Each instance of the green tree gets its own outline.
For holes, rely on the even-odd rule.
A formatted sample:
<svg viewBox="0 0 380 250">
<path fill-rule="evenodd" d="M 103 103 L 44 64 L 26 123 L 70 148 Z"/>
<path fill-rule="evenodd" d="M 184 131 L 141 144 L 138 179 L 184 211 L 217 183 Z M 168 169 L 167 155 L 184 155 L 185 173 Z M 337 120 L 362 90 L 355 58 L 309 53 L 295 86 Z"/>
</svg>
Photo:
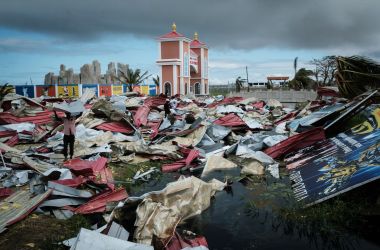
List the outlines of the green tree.
<svg viewBox="0 0 380 250">
<path fill-rule="evenodd" d="M 141 70 L 139 69 L 134 70 L 128 67 L 127 72 L 124 72 L 119 70 L 121 76 L 118 80 L 123 83 L 126 83 L 128 87 L 128 89 L 131 93 L 133 90 L 133 85 L 139 85 L 151 75 L 148 75 L 148 71 L 145 71 L 145 72 L 141 74 Z"/>
<path fill-rule="evenodd" d="M 314 72 L 312 70 L 308 70 L 304 68 L 300 68 L 296 73 L 294 78 L 289 82 L 289 86 L 292 88 L 297 89 L 309 89 L 314 87 L 315 83 L 315 81 L 309 76 L 313 76 Z"/>
<path fill-rule="evenodd" d="M 336 80 L 339 90 L 342 95 L 347 98 L 353 98 L 371 89 L 378 88 L 380 87 L 380 64 L 368 58 L 360 56 L 355 56 L 347 57 L 338 56 L 336 59 L 337 67 L 336 76 Z"/>
</svg>

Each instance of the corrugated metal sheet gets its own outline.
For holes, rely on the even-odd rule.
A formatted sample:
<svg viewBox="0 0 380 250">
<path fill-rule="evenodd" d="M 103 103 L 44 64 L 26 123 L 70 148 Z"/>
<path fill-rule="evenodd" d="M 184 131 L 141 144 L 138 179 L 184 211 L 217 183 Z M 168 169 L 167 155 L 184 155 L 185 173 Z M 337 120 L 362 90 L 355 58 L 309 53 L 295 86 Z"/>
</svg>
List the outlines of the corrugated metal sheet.
<svg viewBox="0 0 380 250">
<path fill-rule="evenodd" d="M 1 112 L 0 115 L 0 124 L 7 124 L 24 123 L 28 123 L 26 122 L 33 123 L 38 125 L 47 124 L 53 122 L 53 118 L 54 114 L 52 111 L 44 111 L 40 112 L 35 114 L 37 115 L 33 116 L 27 116 L 19 117 L 15 116 L 9 112 Z M 64 113 L 60 112 L 56 112 L 59 117 L 64 117 Z"/>
<path fill-rule="evenodd" d="M 232 104 L 237 103 L 245 99 L 242 97 L 227 97 L 229 98 L 225 98 L 221 101 L 212 103 L 213 104 L 208 105 L 208 108 L 212 108 L 220 105 Z"/>
<path fill-rule="evenodd" d="M 95 173 L 100 171 L 105 168 L 107 162 L 107 158 L 101 157 L 95 161 L 83 160 L 78 158 L 67 161 L 63 165 L 68 168 L 74 172 L 74 173 L 83 175 L 90 174 L 95 174 Z"/>
<path fill-rule="evenodd" d="M 283 156 L 291 152 L 310 146 L 317 142 L 321 141 L 325 139 L 325 132 L 323 128 L 315 128 L 305 132 L 292 136 L 285 140 L 265 150 L 264 152 L 268 155 L 273 158 L 277 158 L 281 156 Z"/>
<path fill-rule="evenodd" d="M 189 151 L 187 156 L 186 158 L 175 162 L 170 164 L 166 164 L 162 165 L 162 172 L 166 173 L 168 172 L 172 172 L 176 171 L 181 168 L 185 166 L 189 166 L 193 160 L 197 158 L 199 155 L 199 151 L 194 149 L 193 149 Z"/>
<path fill-rule="evenodd" d="M 164 105 L 166 101 L 166 98 L 158 96 L 154 97 L 150 97 L 144 100 L 144 105 L 148 106 L 149 107 L 156 107 L 162 105 Z"/>
<path fill-rule="evenodd" d="M 13 130 L 10 130 L 6 131 L 0 131 L 0 138 L 7 137 L 11 137 L 17 135 L 17 132 Z"/>
<path fill-rule="evenodd" d="M 15 193 L 1 202 L 0 207 L 0 232 L 2 232 L 6 227 L 19 221 L 26 217 L 29 214 L 42 202 L 50 195 L 50 191 L 31 197 L 29 190 L 20 190 Z"/>
<path fill-rule="evenodd" d="M 105 122 L 107 123 L 102 123 L 102 124 L 95 127 L 96 129 L 108 131 L 124 133 L 125 134 L 130 134 L 134 132 L 133 128 L 126 124 L 121 122 Z"/>
<path fill-rule="evenodd" d="M 246 124 L 240 117 L 233 113 L 231 113 L 214 121 L 214 123 L 220 125 L 230 127 L 242 126 L 246 126 Z"/>
<path fill-rule="evenodd" d="M 127 192 L 123 189 L 119 189 L 112 192 L 113 191 L 107 191 L 99 195 L 92 199 L 88 202 L 80 206 L 76 209 L 75 208 L 75 213 L 84 214 L 96 213 L 101 212 L 105 212 L 106 210 L 106 205 L 108 202 L 112 202 L 119 201 L 126 199 L 128 196 Z"/>
<path fill-rule="evenodd" d="M 144 105 L 139 107 L 133 118 L 134 118 L 134 124 L 136 127 L 140 127 L 142 125 L 146 125 L 148 121 L 148 115 L 150 111 L 150 108 L 144 104 Z"/>
<path fill-rule="evenodd" d="M 68 168 L 75 173 L 86 176 L 90 180 L 96 183 L 103 184 L 107 184 L 112 191 L 115 188 L 113 179 L 112 172 L 109 168 L 106 168 L 107 158 L 101 157 L 95 161 L 84 160 L 80 159 L 76 159 L 70 160 L 64 163 L 64 166 Z"/>
</svg>

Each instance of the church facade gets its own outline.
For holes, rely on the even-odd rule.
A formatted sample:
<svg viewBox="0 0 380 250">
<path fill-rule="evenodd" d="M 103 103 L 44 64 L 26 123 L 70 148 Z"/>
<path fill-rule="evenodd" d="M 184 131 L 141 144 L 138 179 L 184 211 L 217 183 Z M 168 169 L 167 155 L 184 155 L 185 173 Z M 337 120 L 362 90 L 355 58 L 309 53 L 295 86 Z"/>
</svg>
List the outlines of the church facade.
<svg viewBox="0 0 380 250">
<path fill-rule="evenodd" d="M 175 23 L 172 26 L 172 31 L 159 37 L 158 39 L 158 58 L 157 63 L 160 68 L 160 78 L 159 93 L 163 93 L 169 96 L 180 94 L 184 95 L 189 94 L 202 95 L 209 94 L 208 69 L 208 49 L 207 45 L 199 40 L 197 32 L 194 34 L 194 38 L 192 40 L 177 32 Z"/>
</svg>

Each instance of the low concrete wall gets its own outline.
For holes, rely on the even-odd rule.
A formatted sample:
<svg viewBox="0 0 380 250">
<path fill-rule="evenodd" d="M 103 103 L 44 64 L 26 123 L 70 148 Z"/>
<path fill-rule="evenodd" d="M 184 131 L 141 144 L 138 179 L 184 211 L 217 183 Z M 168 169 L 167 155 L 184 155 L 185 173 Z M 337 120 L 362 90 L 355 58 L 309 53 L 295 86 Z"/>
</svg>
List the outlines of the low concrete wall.
<svg viewBox="0 0 380 250">
<path fill-rule="evenodd" d="M 317 95 L 316 91 L 302 90 L 298 91 L 294 90 L 252 90 L 249 92 L 241 92 L 237 93 L 235 92 L 231 92 L 230 91 L 229 96 L 240 96 L 245 98 L 254 97 L 260 100 L 262 100 L 266 101 L 270 99 L 275 99 L 283 103 L 299 103 L 316 99 Z"/>
</svg>

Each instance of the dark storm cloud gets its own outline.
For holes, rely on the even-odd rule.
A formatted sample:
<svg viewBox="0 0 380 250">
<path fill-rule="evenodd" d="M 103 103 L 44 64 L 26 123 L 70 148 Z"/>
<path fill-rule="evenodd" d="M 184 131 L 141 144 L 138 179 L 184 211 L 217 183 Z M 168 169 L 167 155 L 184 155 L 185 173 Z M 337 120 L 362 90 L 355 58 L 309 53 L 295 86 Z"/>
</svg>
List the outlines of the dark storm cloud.
<svg viewBox="0 0 380 250">
<path fill-rule="evenodd" d="M 379 0 L 243 0 L 141 0 L 67 0 L 63 1 L 45 0 L 1 0 L 0 5 L 0 26 L 19 30 L 37 32 L 71 40 L 94 40 L 108 33 L 119 34 L 131 34 L 152 38 L 169 31 L 171 22 L 176 21 L 179 32 L 191 37 L 194 31 L 198 31 L 201 38 L 214 47 L 225 47 L 241 49 L 251 49 L 267 47 L 321 49 L 347 47 L 371 47 L 379 45 L 380 29 Z"/>
</svg>

